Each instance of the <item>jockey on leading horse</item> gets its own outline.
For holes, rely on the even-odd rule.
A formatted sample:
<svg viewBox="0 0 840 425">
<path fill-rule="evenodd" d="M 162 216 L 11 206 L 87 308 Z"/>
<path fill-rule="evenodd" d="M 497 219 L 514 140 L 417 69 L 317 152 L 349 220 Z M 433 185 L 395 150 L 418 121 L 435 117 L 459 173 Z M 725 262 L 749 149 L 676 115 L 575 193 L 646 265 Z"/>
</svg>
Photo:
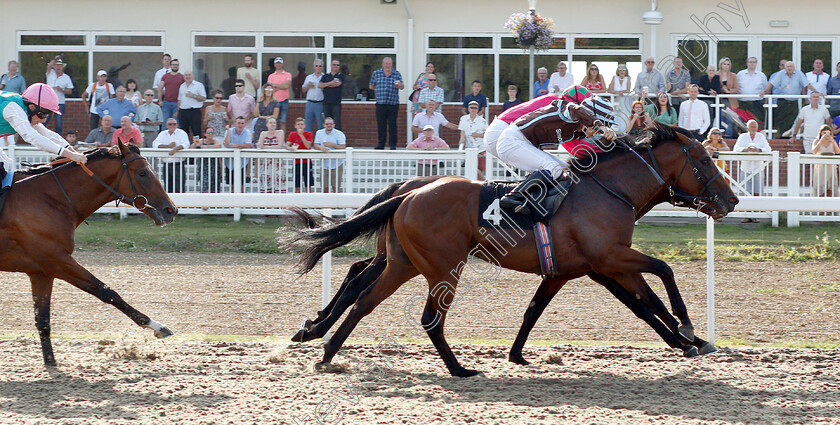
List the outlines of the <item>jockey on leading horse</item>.
<svg viewBox="0 0 840 425">
<path fill-rule="evenodd" d="M 43 124 L 52 113 L 60 114 L 58 106 L 58 98 L 53 89 L 44 83 L 35 83 L 30 86 L 21 94 L 0 91 L 0 137 L 17 133 L 28 143 L 40 149 L 72 160 L 83 165 L 87 160 L 86 156 L 78 152 L 60 135 L 46 128 Z M 2 165 L 0 169 L 0 182 L 14 166 L 12 160 L 0 148 L 0 161 Z"/>
<path fill-rule="evenodd" d="M 542 194 L 549 194 L 557 188 L 557 182 L 568 180 L 568 164 L 553 155 L 543 151 L 538 147 L 548 144 L 560 144 L 575 157 L 582 151 L 599 151 L 595 144 L 599 139 L 614 140 L 617 134 L 609 127 L 615 123 L 612 105 L 580 86 L 574 86 L 567 89 L 560 98 L 553 98 L 547 105 L 528 111 L 524 107 L 525 113 L 512 121 L 510 125 L 501 133 L 494 145 L 496 156 L 509 165 L 532 173 L 512 191 L 499 200 L 502 207 L 529 214 L 526 195 L 536 183 L 548 188 Z"/>
</svg>

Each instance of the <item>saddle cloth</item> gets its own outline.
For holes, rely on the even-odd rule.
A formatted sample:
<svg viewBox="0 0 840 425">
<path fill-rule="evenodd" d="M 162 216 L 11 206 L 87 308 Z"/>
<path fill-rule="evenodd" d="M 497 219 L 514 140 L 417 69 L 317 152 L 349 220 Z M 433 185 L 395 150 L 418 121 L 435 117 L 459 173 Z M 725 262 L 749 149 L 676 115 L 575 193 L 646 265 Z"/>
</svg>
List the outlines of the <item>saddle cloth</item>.
<svg viewBox="0 0 840 425">
<path fill-rule="evenodd" d="M 15 172 L 16 171 L 12 170 L 5 175 L 0 183 L 0 212 L 1 214 L 5 203 L 6 194 L 11 190 Z M 0 167 L 2 167 L 1 163 Z"/>
</svg>

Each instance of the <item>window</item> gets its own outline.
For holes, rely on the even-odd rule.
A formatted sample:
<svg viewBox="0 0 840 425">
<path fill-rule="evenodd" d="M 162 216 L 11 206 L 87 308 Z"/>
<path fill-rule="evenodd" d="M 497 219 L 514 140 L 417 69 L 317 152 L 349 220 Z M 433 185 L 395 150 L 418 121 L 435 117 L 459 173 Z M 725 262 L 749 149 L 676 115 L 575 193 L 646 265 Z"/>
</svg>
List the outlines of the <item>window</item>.
<svg viewBox="0 0 840 425">
<path fill-rule="evenodd" d="M 429 54 L 428 61 L 434 63 L 438 84 L 444 91 L 444 101 L 449 102 L 461 102 L 464 96 L 472 93 L 471 86 L 473 81 L 478 80 L 482 82 L 482 93 L 492 100 L 495 96 L 494 77 L 493 54 Z M 413 84 L 413 79 L 408 83 Z"/>
<path fill-rule="evenodd" d="M 797 64 L 797 68 L 803 72 L 810 72 L 813 68 L 813 62 L 817 59 L 821 59 L 824 64 L 824 70 L 830 74 L 832 69 L 831 62 L 831 41 L 801 41 L 800 46 L 800 53 L 801 63 Z"/>
<path fill-rule="evenodd" d="M 228 87 L 229 84 L 223 86 L 222 82 L 234 77 L 237 68 L 243 66 L 244 55 L 252 54 L 255 61 L 254 66 L 261 71 L 262 82 L 266 81 L 269 74 L 274 73 L 274 59 L 279 56 L 284 59 L 284 70 L 292 74 L 293 78 L 302 78 L 301 74 L 306 75 L 314 72 L 313 62 L 316 58 L 323 60 L 326 65 L 324 71 L 329 72 L 329 63 L 334 57 L 350 67 L 349 75 L 364 82 L 366 74 L 368 79 L 373 70 L 380 68 L 382 59 L 387 56 L 393 58 L 397 67 L 396 35 L 390 34 L 357 35 L 320 33 L 258 33 L 223 34 L 213 33 L 194 33 L 194 61 L 197 70 L 202 64 L 213 88 Z M 303 99 L 299 86 L 293 98 Z M 239 41 L 232 42 L 231 38 Z"/>
<path fill-rule="evenodd" d="M 147 32 L 129 32 L 119 33 L 107 32 L 43 33 L 19 31 L 17 46 L 20 56 L 22 74 L 28 82 L 45 82 L 46 63 L 60 53 L 62 58 L 66 64 L 64 72 L 72 78 L 75 87 L 73 93 L 67 97 L 78 97 L 94 79 L 97 70 L 105 70 L 109 72 L 109 81 L 125 83 L 128 79 L 135 79 L 140 91 L 151 87 L 154 74 L 162 66 L 160 61 L 163 51 L 164 37 L 163 33 Z"/>
<path fill-rule="evenodd" d="M 761 41 L 761 58 L 762 70 L 769 79 L 771 75 L 781 69 L 779 65 L 781 60 L 793 60 L 793 43 L 790 41 Z"/>
<path fill-rule="evenodd" d="M 684 67 L 688 70 L 692 78 L 692 82 L 696 83 L 700 76 L 704 74 L 709 63 L 709 55 L 708 42 L 704 40 L 699 40 L 688 38 L 680 40 L 677 44 L 677 55 L 683 58 Z"/>
<path fill-rule="evenodd" d="M 748 41 L 722 41 L 717 44 L 717 59 L 716 63 L 719 63 L 722 58 L 726 57 L 730 58 L 731 66 L 731 71 L 736 73 L 740 70 L 746 68 L 746 66 L 748 55 Z"/>
<path fill-rule="evenodd" d="M 492 48 L 492 37 L 469 37 L 453 36 L 451 37 L 429 37 L 429 48 Z"/>
</svg>

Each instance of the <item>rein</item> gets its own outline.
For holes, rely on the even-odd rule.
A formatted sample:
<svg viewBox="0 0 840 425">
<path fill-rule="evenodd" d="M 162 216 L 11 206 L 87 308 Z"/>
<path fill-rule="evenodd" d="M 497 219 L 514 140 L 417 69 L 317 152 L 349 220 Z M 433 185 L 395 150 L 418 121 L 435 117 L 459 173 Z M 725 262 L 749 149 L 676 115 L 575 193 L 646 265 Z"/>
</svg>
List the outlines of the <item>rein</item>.
<svg viewBox="0 0 840 425">
<path fill-rule="evenodd" d="M 142 159 L 142 155 L 126 161 L 122 156 L 121 169 L 114 187 L 118 187 L 124 174 L 126 175 L 130 186 L 134 194 L 133 198 L 122 194 L 106 183 L 84 164 L 77 164 L 82 168 L 84 172 L 117 197 L 115 201 L 115 206 L 118 206 L 121 202 L 134 207 L 140 211 L 147 209 L 156 210 L 156 208 L 149 204 L 146 196 L 139 194 L 132 179 L 127 171 L 127 164 L 138 159 Z M 49 171 L 53 176 L 62 192 L 75 212 L 82 218 L 82 215 L 71 200 L 55 173 L 55 169 Z M 49 165 L 59 165 L 71 162 L 70 158 L 62 158 L 49 163 Z"/>
</svg>

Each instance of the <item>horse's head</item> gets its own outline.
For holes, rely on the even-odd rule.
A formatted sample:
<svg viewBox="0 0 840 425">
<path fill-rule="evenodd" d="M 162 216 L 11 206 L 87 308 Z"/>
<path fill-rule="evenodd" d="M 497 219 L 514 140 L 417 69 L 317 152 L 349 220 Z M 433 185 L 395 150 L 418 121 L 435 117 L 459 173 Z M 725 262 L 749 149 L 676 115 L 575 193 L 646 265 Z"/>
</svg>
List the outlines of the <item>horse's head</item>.
<svg viewBox="0 0 840 425">
<path fill-rule="evenodd" d="M 722 174 L 704 147 L 683 129 L 656 124 L 652 130 L 654 134 L 653 143 L 660 147 L 657 151 L 668 151 L 666 155 L 657 155 L 657 159 L 660 163 L 663 175 L 669 190 L 668 201 L 675 205 L 699 210 L 717 220 L 732 212 L 739 201 L 733 192 L 728 181 Z M 666 143 L 671 139 L 674 143 Z"/>
<path fill-rule="evenodd" d="M 121 198 L 122 202 L 130 204 L 154 220 L 155 224 L 162 225 L 171 223 L 178 211 L 166 192 L 156 174 L 145 159 L 141 155 L 139 149 L 133 146 L 129 147 L 119 141 L 117 146 L 111 147 L 111 153 L 121 159 L 121 168 L 116 184 L 113 188 Z"/>
</svg>

